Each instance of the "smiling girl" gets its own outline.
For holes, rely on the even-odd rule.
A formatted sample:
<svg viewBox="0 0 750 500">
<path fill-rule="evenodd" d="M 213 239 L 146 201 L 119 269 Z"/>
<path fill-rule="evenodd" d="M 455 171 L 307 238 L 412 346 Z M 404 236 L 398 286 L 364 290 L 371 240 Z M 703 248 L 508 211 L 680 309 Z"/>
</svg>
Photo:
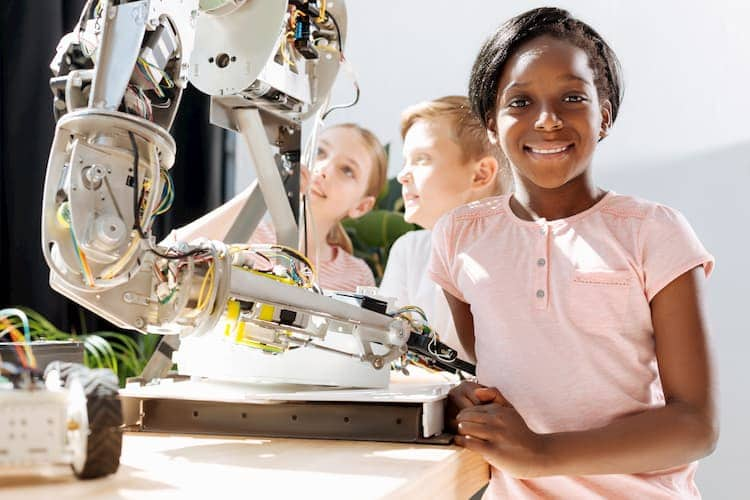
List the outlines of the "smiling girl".
<svg viewBox="0 0 750 500">
<path fill-rule="evenodd" d="M 472 70 L 469 95 L 473 108 L 510 161 L 515 183 L 514 193 L 456 209 L 438 222 L 434 230 L 430 276 L 444 288 L 463 347 L 476 356 L 478 383 L 464 383 L 450 393 L 449 423 L 457 427 L 456 443 L 481 453 L 492 466 L 490 498 L 700 498 L 694 479 L 696 460 L 712 452 L 718 433 L 711 362 L 699 288 L 714 263 L 683 216 L 670 207 L 597 188 L 591 177 L 596 144 L 607 136 L 618 114 L 622 88 L 617 57 L 597 32 L 562 9 L 540 8 L 522 14 L 504 23 L 481 49 Z"/>
</svg>

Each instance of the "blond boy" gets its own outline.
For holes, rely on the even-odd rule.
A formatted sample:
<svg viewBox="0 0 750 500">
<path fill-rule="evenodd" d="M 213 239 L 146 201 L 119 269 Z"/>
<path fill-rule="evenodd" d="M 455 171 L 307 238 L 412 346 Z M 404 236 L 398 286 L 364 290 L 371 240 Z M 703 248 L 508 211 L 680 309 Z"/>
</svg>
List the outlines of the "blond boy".
<svg viewBox="0 0 750 500">
<path fill-rule="evenodd" d="M 439 333 L 441 340 L 459 351 L 461 359 L 468 359 L 458 340 L 447 303 L 439 288 L 428 278 L 427 269 L 431 248 L 431 229 L 442 215 L 459 206 L 490 196 L 502 194 L 510 189 L 512 182 L 505 158 L 501 151 L 489 141 L 486 130 L 479 119 L 473 115 L 467 98 L 463 96 L 447 96 L 414 105 L 403 111 L 401 119 L 401 134 L 403 141 L 404 166 L 398 175 L 405 207 L 405 219 L 426 229 L 408 233 L 397 240 L 392 247 L 380 289 L 382 295 L 396 298 L 399 305 L 417 305 L 424 309 L 433 328 Z"/>
</svg>

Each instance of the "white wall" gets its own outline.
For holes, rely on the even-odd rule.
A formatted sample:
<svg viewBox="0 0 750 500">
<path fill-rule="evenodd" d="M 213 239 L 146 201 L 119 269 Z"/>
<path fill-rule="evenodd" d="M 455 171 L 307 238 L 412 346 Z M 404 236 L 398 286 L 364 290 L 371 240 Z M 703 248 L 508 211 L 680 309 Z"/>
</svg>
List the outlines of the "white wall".
<svg viewBox="0 0 750 500">
<path fill-rule="evenodd" d="M 750 181 L 750 3 L 743 0 L 688 1 L 684 0 L 579 0 L 548 3 L 560 6 L 593 25 L 611 44 L 623 64 L 626 86 L 624 103 L 614 129 L 597 153 L 596 168 L 602 186 L 667 203 L 685 212 L 708 249 L 718 258 L 715 274 L 707 284 L 707 309 L 714 338 L 721 387 L 722 435 L 716 453 L 702 462 L 697 479 L 706 499 L 737 498 L 747 489 L 745 476 L 750 465 L 750 387 L 747 367 L 750 356 L 750 331 L 746 313 L 750 296 L 750 271 L 747 264 L 750 244 L 750 208 L 740 200 Z M 390 173 L 394 175 L 402 161 L 398 122 L 401 109 L 415 102 L 448 94 L 465 93 L 471 64 L 483 40 L 506 18 L 543 3 L 514 0 L 495 1 L 479 0 L 413 0 L 398 2 L 371 2 L 351 0 L 346 3 L 349 15 L 349 36 L 346 55 L 355 67 L 363 94 L 359 104 L 351 109 L 332 113 L 328 122 L 356 121 L 372 129 L 383 141 L 392 143 Z M 352 97 L 351 84 L 342 75 L 334 90 L 333 103 L 346 102 Z"/>
</svg>

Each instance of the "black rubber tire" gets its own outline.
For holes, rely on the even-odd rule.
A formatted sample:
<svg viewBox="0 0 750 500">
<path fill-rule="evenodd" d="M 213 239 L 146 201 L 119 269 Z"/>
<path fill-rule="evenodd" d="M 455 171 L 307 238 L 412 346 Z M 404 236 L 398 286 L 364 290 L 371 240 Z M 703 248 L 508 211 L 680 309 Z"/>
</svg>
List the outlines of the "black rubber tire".
<svg viewBox="0 0 750 500">
<path fill-rule="evenodd" d="M 83 469 L 79 471 L 73 469 L 77 477 L 81 479 L 92 479 L 102 477 L 116 472 L 119 466 L 122 444 L 122 430 L 123 418 L 121 404 L 118 395 L 118 379 L 110 369 L 89 369 L 82 365 L 73 363 L 53 362 L 46 368 L 45 373 L 55 369 L 59 371 L 61 381 L 66 385 L 73 375 L 78 379 L 82 386 L 86 396 L 89 431 L 87 442 L 86 459 Z"/>
</svg>

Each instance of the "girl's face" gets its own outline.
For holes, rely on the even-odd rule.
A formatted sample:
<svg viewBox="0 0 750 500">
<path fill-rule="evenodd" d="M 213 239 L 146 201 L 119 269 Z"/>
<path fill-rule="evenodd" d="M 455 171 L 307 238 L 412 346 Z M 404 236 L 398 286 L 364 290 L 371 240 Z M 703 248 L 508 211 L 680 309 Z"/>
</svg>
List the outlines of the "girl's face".
<svg viewBox="0 0 750 500">
<path fill-rule="evenodd" d="M 404 165 L 397 178 L 402 185 L 402 196 L 404 200 L 405 220 L 429 229 L 433 227 L 439 217 L 448 211 L 469 201 L 472 178 L 471 170 L 466 164 L 462 150 L 453 138 L 450 124 L 444 119 L 430 120 L 417 120 L 408 130 L 404 138 L 403 151 Z"/>
<path fill-rule="evenodd" d="M 567 42 L 548 36 L 541 36 L 522 45 L 506 63 L 498 84 L 498 98 L 495 119 L 490 121 L 490 136 L 495 135 L 514 168 L 517 179 L 523 183 L 530 182 L 539 187 L 549 189 L 557 188 L 580 176 L 590 167 L 597 141 L 605 135 L 610 122 L 611 107 L 608 101 L 600 102 L 588 56 L 585 51 Z"/>
<path fill-rule="evenodd" d="M 358 217 L 369 211 L 374 205 L 375 197 L 366 195 L 367 189 L 374 166 L 368 146 L 356 130 L 343 127 L 333 127 L 323 131 L 320 136 L 316 159 L 311 172 L 309 191 L 312 211 L 317 219 L 330 222 L 337 222 L 346 217 Z"/>
</svg>

